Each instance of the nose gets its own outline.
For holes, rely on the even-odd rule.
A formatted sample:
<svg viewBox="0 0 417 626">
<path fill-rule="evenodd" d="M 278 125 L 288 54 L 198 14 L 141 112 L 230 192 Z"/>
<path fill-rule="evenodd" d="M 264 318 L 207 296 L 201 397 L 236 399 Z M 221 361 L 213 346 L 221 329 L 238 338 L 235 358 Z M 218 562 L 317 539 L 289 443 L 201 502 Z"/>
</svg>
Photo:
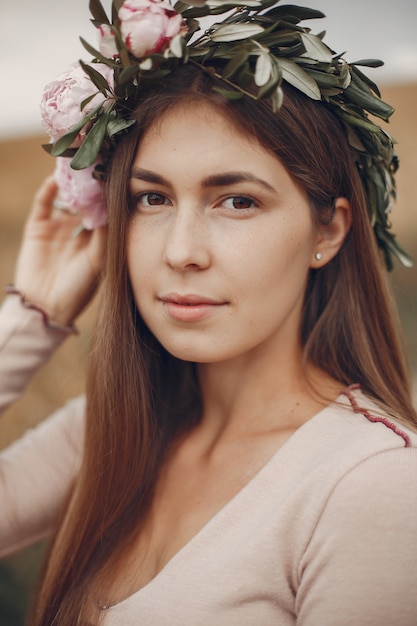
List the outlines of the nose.
<svg viewBox="0 0 417 626">
<path fill-rule="evenodd" d="M 164 253 L 164 261 L 171 267 L 177 271 L 201 270 L 207 268 L 210 264 L 210 258 L 208 236 L 208 229 L 204 215 L 193 207 L 188 207 L 184 208 L 178 208 L 173 214 L 167 229 Z"/>
</svg>

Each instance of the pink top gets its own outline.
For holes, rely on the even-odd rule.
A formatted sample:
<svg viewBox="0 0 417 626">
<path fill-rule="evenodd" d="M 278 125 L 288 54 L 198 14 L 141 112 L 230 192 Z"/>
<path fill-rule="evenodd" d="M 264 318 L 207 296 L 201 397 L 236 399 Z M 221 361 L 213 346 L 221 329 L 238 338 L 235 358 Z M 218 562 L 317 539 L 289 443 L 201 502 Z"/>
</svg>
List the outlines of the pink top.
<svg viewBox="0 0 417 626">
<path fill-rule="evenodd" d="M 352 391 L 314 416 L 298 430 L 253 479 L 184 546 L 149 584 L 122 602 L 104 611 L 104 626 L 254 626 L 393 626 L 416 626 L 417 620 L 417 435 L 390 420 L 358 390 Z M 85 399 L 78 398 L 67 405 L 0 455 L 0 549 L 4 555 L 50 532 L 66 492 L 79 467 Z M 61 342 L 61 336 L 45 329 L 39 313 L 22 309 L 17 298 L 8 297 L 0 313 L 0 407 L 1 411 L 20 394 L 31 375 Z"/>
</svg>

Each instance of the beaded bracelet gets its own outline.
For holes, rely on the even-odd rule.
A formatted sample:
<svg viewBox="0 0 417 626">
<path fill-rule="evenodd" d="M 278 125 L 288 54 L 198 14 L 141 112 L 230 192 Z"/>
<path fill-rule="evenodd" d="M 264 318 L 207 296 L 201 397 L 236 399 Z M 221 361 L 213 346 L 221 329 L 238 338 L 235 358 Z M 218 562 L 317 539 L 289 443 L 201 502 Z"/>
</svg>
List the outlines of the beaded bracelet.
<svg viewBox="0 0 417 626">
<path fill-rule="evenodd" d="M 14 287 L 15 286 L 10 284 L 5 286 L 4 290 L 6 294 L 11 295 L 19 295 L 21 303 L 24 308 L 34 310 L 38 312 L 42 315 L 43 321 L 46 327 L 50 330 L 56 332 L 60 332 L 67 335 L 74 334 L 78 334 L 78 330 L 73 324 L 66 326 L 58 324 L 50 320 L 49 316 L 44 309 L 26 300 L 25 295 L 19 290 Z"/>
</svg>

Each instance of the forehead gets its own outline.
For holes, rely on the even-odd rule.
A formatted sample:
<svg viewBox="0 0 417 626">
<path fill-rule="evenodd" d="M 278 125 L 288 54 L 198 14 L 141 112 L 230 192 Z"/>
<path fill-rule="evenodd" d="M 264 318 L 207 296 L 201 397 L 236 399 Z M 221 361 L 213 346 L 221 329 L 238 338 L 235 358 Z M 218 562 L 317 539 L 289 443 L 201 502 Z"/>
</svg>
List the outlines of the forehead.
<svg viewBox="0 0 417 626">
<path fill-rule="evenodd" d="M 263 146 L 255 136 L 247 132 L 241 125 L 237 119 L 233 119 L 232 112 L 223 110 L 220 106 L 199 100 L 179 103 L 158 117 L 145 131 L 140 141 L 136 155 L 135 162 L 144 159 L 162 163 L 168 159 L 188 159 L 191 168 L 197 159 L 205 158 L 208 167 L 211 163 L 212 158 L 219 159 L 226 163 L 228 159 L 234 159 L 243 162 L 272 159 L 274 163 L 278 162 L 277 157 Z M 231 161 L 231 168 L 236 169 Z"/>
</svg>

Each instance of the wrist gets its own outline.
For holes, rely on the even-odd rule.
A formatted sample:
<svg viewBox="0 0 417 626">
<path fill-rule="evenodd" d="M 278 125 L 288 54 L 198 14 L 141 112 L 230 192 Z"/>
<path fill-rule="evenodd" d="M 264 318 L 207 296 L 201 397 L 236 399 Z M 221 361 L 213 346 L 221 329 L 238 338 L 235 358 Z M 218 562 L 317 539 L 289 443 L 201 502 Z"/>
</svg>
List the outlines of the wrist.
<svg viewBox="0 0 417 626">
<path fill-rule="evenodd" d="M 52 320 L 48 313 L 41 307 L 27 300 L 25 294 L 13 285 L 11 284 L 5 286 L 4 290 L 6 294 L 18 296 L 23 307 L 27 309 L 35 310 L 42 316 L 44 324 L 49 330 L 69 335 L 70 334 L 78 334 L 78 330 L 74 324 L 65 325 Z"/>
</svg>

